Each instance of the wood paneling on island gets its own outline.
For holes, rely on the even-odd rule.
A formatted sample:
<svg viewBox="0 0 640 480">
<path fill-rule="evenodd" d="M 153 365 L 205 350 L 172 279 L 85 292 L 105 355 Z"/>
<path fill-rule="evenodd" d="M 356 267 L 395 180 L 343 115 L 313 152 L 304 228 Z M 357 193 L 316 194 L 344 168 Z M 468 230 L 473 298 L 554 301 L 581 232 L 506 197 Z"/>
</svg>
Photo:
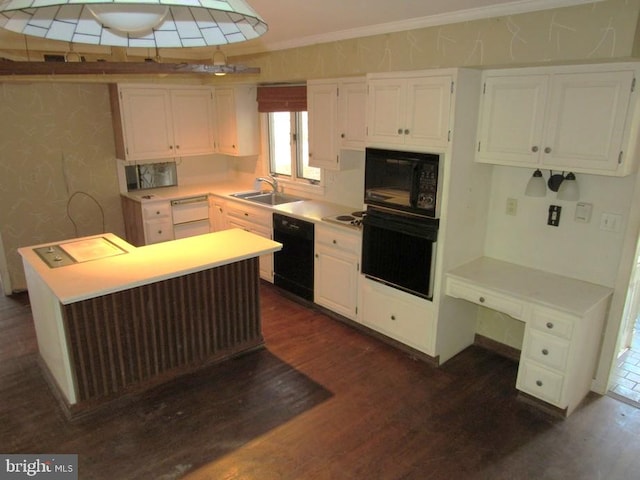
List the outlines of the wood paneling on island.
<svg viewBox="0 0 640 480">
<path fill-rule="evenodd" d="M 73 411 L 128 392 L 134 392 L 166 380 L 171 377 L 261 346 L 263 342 L 261 331 L 258 291 L 257 257 L 247 260 L 63 306 L 63 318 L 68 335 L 72 369 L 77 388 L 78 402 Z"/>
</svg>

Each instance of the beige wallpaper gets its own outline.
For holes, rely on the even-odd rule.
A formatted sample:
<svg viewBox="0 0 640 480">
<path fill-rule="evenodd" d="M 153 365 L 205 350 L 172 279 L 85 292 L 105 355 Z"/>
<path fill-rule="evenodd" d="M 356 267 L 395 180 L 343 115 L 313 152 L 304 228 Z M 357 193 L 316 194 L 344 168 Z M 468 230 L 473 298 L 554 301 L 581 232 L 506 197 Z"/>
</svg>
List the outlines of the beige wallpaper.
<svg viewBox="0 0 640 480">
<path fill-rule="evenodd" d="M 124 235 L 114 157 L 114 144 L 108 93 L 106 85 L 58 84 L 5 84 L 0 85 L 0 225 L 13 290 L 26 288 L 20 256 L 15 252 L 18 247 L 100 233 L 104 230 Z M 104 212 L 104 228 L 101 213 Z"/>
<path fill-rule="evenodd" d="M 287 50 L 267 55 L 245 56 L 234 60 L 261 68 L 260 81 L 271 82 L 334 77 L 380 72 L 466 66 L 477 67 L 545 63 L 564 63 L 618 59 L 632 56 L 640 5 L 640 0 L 608 0 L 579 6 L 421 29 Z"/>
</svg>

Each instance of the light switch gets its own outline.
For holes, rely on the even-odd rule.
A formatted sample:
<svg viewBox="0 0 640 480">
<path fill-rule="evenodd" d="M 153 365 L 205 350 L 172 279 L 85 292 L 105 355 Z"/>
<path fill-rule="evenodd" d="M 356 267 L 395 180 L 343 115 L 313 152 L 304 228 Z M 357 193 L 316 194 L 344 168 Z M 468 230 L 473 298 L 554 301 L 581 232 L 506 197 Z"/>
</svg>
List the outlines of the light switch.
<svg viewBox="0 0 640 480">
<path fill-rule="evenodd" d="M 622 225 L 622 215 L 618 214 L 604 212 L 601 216 L 600 223 L 600 229 L 606 231 L 616 232 L 620 232 Z"/>
</svg>

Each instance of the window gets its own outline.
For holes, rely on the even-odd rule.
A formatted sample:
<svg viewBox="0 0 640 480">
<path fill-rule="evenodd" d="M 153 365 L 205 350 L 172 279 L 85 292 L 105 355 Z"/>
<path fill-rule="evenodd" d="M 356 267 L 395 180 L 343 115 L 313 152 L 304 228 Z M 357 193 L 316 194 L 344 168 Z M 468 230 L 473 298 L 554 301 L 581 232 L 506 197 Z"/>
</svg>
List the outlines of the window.
<svg viewBox="0 0 640 480">
<path fill-rule="evenodd" d="M 299 112 L 268 112 L 270 172 L 276 175 L 288 176 L 292 181 L 304 181 L 312 183 L 319 183 L 321 179 L 321 169 L 309 166 L 308 133 L 307 111 Z"/>
</svg>

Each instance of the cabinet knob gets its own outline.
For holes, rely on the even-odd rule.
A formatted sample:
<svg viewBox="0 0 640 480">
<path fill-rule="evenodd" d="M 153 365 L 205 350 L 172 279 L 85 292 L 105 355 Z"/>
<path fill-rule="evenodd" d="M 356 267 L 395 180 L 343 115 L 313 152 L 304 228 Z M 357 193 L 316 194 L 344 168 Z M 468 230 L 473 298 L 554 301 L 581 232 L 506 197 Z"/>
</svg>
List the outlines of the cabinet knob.
<svg viewBox="0 0 640 480">
<path fill-rule="evenodd" d="M 536 384 L 538 387 L 542 387 L 543 386 L 543 382 L 541 380 L 537 380 L 536 383 Z"/>
<path fill-rule="evenodd" d="M 552 149 L 549 147 L 545 147 L 544 152 L 548 154 L 549 153 L 551 153 Z"/>
<path fill-rule="evenodd" d="M 403 132 L 403 131 L 400 127 L 397 132 L 397 133 L 401 135 Z"/>
<path fill-rule="evenodd" d="M 531 151 L 535 153 L 536 152 L 538 152 L 539 148 L 539 147 L 534 145 L 533 147 L 532 145 Z"/>
<path fill-rule="evenodd" d="M 316 253 L 315 256 L 315 258 L 319 258 L 319 254 Z"/>
<path fill-rule="evenodd" d="M 541 351 L 543 355 L 547 356 L 549 353 L 548 349 L 544 348 L 546 349 L 542 349 L 542 351 Z"/>
<path fill-rule="evenodd" d="M 157 234 L 158 232 L 158 234 L 162 234 L 162 230 L 158 230 Z"/>
<path fill-rule="evenodd" d="M 250 215 L 246 212 L 244 212 L 244 216 L 248 217 Z"/>
<path fill-rule="evenodd" d="M 393 321 L 397 320 L 396 319 L 395 315 L 391 315 L 390 319 Z"/>
<path fill-rule="evenodd" d="M 552 322 L 548 322 L 547 321 L 546 326 L 548 329 L 552 329 L 554 328 L 554 324 Z"/>
<path fill-rule="evenodd" d="M 480 298 L 479 296 L 479 301 L 480 303 L 484 303 L 486 300 L 485 298 L 481 296 Z"/>
<path fill-rule="evenodd" d="M 173 148 L 172 144 L 171 146 L 170 144 L 169 149 L 172 150 Z"/>
<path fill-rule="evenodd" d="M 159 215 L 160 215 L 160 211 L 156 211 L 156 214 Z"/>
<path fill-rule="evenodd" d="M 334 239 L 332 242 L 333 244 L 337 244 L 337 240 Z"/>
<path fill-rule="evenodd" d="M 176 149 L 179 149 L 181 147 L 178 145 L 176 145 Z"/>
<path fill-rule="evenodd" d="M 345 138 L 345 134 L 343 132 L 341 135 L 341 138 Z"/>
<path fill-rule="evenodd" d="M 408 135 L 410 133 L 409 129 L 405 129 L 404 132 L 405 135 Z"/>
</svg>

